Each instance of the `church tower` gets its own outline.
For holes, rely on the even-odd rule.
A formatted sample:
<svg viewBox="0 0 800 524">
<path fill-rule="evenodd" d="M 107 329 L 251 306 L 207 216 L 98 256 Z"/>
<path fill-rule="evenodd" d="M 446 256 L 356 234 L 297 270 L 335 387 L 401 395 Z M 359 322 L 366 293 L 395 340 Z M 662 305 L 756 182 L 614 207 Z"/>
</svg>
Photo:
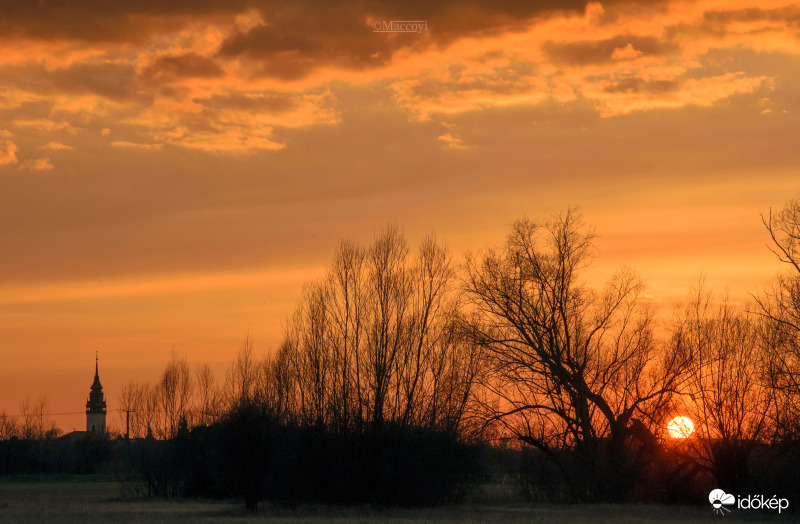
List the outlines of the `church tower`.
<svg viewBox="0 0 800 524">
<path fill-rule="evenodd" d="M 86 406 L 87 426 L 87 432 L 102 434 L 106 434 L 106 419 L 107 407 L 102 390 L 103 389 L 99 379 L 98 366 L 98 359 L 96 354 L 96 367 L 94 379 Z"/>
</svg>

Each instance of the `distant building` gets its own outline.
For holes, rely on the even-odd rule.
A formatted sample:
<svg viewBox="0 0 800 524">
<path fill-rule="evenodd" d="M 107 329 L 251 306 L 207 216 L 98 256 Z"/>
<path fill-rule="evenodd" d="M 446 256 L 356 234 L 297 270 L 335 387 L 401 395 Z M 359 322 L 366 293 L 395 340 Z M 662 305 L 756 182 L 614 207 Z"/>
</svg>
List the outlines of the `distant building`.
<svg viewBox="0 0 800 524">
<path fill-rule="evenodd" d="M 94 379 L 86 406 L 86 414 L 87 420 L 86 431 L 91 433 L 106 434 L 106 421 L 107 407 L 99 377 L 98 366 L 98 360 L 96 355 L 96 367 Z"/>
</svg>

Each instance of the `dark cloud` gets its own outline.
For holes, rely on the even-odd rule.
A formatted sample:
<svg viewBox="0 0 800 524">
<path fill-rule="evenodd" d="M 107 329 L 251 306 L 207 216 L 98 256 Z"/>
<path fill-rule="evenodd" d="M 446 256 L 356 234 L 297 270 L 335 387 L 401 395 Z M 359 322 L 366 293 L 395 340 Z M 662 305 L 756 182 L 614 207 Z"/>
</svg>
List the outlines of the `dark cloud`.
<svg viewBox="0 0 800 524">
<path fill-rule="evenodd" d="M 142 71 L 142 77 L 148 80 L 152 80 L 167 81 L 180 78 L 212 78 L 224 76 L 224 71 L 217 62 L 210 58 L 199 55 L 195 53 L 188 53 L 178 56 L 163 56 L 159 58 L 151 65 L 146 68 Z"/>
<path fill-rule="evenodd" d="M 518 0 L 491 2 L 457 2 L 453 0 L 437 3 L 420 0 L 360 1 L 347 3 L 312 0 L 291 3 L 260 0 L 75 0 L 68 2 L 53 0 L 21 1 L 14 0 L 0 0 L 0 36 L 91 41 L 115 41 L 138 40 L 158 31 L 172 31 L 193 19 L 232 15 L 256 6 L 270 21 L 290 23 L 292 27 L 278 27 L 273 42 L 293 48 L 305 39 L 300 31 L 315 28 L 322 38 L 354 25 L 362 29 L 363 16 L 376 15 L 390 19 L 426 19 L 436 23 L 440 34 L 482 31 L 532 16 L 546 10 L 560 9 L 581 10 L 587 2 L 583 0 L 548 0 L 533 2 Z M 286 38 L 294 32 L 298 38 Z M 273 38 L 262 36 L 258 40 Z"/>
<path fill-rule="evenodd" d="M 742 30 L 741 26 L 732 30 L 731 25 L 736 23 L 771 22 L 775 24 L 784 24 L 797 30 L 800 25 L 800 8 L 794 5 L 775 9 L 752 8 L 748 9 L 710 11 L 703 14 L 702 20 L 695 24 L 677 24 L 668 28 L 665 34 L 666 38 L 695 38 L 699 36 L 707 36 L 715 38 L 723 38 L 730 34 L 739 34 Z M 763 27 L 753 29 L 752 34 L 770 30 Z"/>
<path fill-rule="evenodd" d="M 329 65 L 358 69 L 378 66 L 388 61 L 395 47 L 411 45 L 420 35 L 399 34 L 389 38 L 371 32 L 364 19 L 366 13 L 351 5 L 323 4 L 310 9 L 297 5 L 290 7 L 262 7 L 262 15 L 268 25 L 258 26 L 245 33 L 236 34 L 221 46 L 220 55 L 228 57 L 242 56 L 260 62 L 260 73 L 265 76 L 292 79 L 304 76 L 314 68 Z"/>
<path fill-rule="evenodd" d="M 788 6 L 783 8 L 773 9 L 766 9 L 756 8 L 736 10 L 720 11 L 714 11 L 705 13 L 703 18 L 705 23 L 712 24 L 721 24 L 726 25 L 735 22 L 744 22 L 767 21 L 790 23 L 796 26 L 800 21 L 800 7 L 796 6 Z"/>
<path fill-rule="evenodd" d="M 49 40 L 106 41 L 141 41 L 153 34 L 175 32 L 190 23 L 205 20 L 218 23 L 253 8 L 259 11 L 266 24 L 231 35 L 218 50 L 221 57 L 241 57 L 256 62 L 255 75 L 286 79 L 303 78 L 316 68 L 330 66 L 359 70 L 378 67 L 390 61 L 398 49 L 421 51 L 432 46 L 443 47 L 460 38 L 490 36 L 527 28 L 532 20 L 557 12 L 581 13 L 586 9 L 587 0 L 504 0 L 493 2 L 475 0 L 432 2 L 420 0 L 362 0 L 347 2 L 330 2 L 326 0 L 303 0 L 291 3 L 263 0 L 92 0 L 75 0 L 67 3 L 50 0 L 19 2 L 15 0 L 0 0 L 3 15 L 0 19 L 0 38 L 24 37 Z M 427 29 L 419 33 L 375 33 L 371 27 L 371 21 L 399 21 L 403 20 L 427 21 Z M 213 65 L 182 62 L 176 57 L 175 62 L 159 64 L 170 74 L 181 76 L 214 72 Z M 603 6 L 624 6 L 628 9 L 643 9 L 639 2 L 631 0 L 608 0 Z"/>
<path fill-rule="evenodd" d="M 74 40 L 94 42 L 111 41 L 138 41 L 156 32 L 173 31 L 183 26 L 187 22 L 201 17 L 231 15 L 246 9 L 254 3 L 249 0 L 124 0 L 74 0 L 67 2 L 55 0 L 20 1 L 16 0 L 0 0 L 0 37 L 22 37 L 49 40 Z"/>
<path fill-rule="evenodd" d="M 105 63 L 78 63 L 71 67 L 51 72 L 49 78 L 60 92 L 82 92 L 93 93 L 110 99 L 119 100 L 130 99 L 139 93 L 136 86 L 134 68 L 127 64 Z"/>
<path fill-rule="evenodd" d="M 91 61 L 77 63 L 65 68 L 49 70 L 39 65 L 32 65 L 4 68 L 0 74 L 0 80 L 3 84 L 39 94 L 95 94 L 111 100 L 122 101 L 146 97 L 137 80 L 137 74 L 132 64 L 107 61 Z"/>
<path fill-rule="evenodd" d="M 604 25 L 611 25 L 615 24 L 621 19 L 639 16 L 644 13 L 668 15 L 670 5 L 675 0 L 611 0 L 600 2 L 604 9 L 602 13 L 598 15 L 598 22 Z"/>
<path fill-rule="evenodd" d="M 669 42 L 653 37 L 630 35 L 621 35 L 610 39 L 596 41 L 563 43 L 547 42 L 544 46 L 544 50 L 553 62 L 565 65 L 580 66 L 594 64 L 603 64 L 611 61 L 615 50 L 624 48 L 629 44 L 646 56 L 656 56 L 668 54 L 676 50 L 677 46 Z"/>
<path fill-rule="evenodd" d="M 288 79 L 304 77 L 317 67 L 329 65 L 358 70 L 380 66 L 390 61 L 395 51 L 402 49 L 421 51 L 431 46 L 444 46 L 459 38 L 486 36 L 526 27 L 534 17 L 541 16 L 556 10 L 582 11 L 588 2 L 577 0 L 554 0 L 539 2 L 508 1 L 502 2 L 424 2 L 420 0 L 408 2 L 392 1 L 340 4 L 312 0 L 287 6 L 267 3 L 259 7 L 266 24 L 232 36 L 221 46 L 220 53 L 224 56 L 239 56 L 260 62 L 262 75 Z M 419 33 L 373 33 L 371 22 L 404 21 L 427 21 L 427 28 Z"/>
<path fill-rule="evenodd" d="M 216 95 L 206 98 L 197 98 L 192 101 L 202 105 L 207 108 L 215 110 L 228 110 L 247 111 L 257 113 L 263 113 L 278 114 L 286 112 L 297 107 L 299 103 L 295 97 L 280 95 L 256 95 L 250 96 L 242 94 L 230 94 L 226 95 Z"/>
<path fill-rule="evenodd" d="M 662 94 L 676 91 L 680 85 L 678 82 L 670 81 L 646 81 L 637 77 L 632 77 L 621 80 L 610 85 L 605 88 L 604 92 L 612 94 L 649 93 L 658 94 Z"/>
</svg>

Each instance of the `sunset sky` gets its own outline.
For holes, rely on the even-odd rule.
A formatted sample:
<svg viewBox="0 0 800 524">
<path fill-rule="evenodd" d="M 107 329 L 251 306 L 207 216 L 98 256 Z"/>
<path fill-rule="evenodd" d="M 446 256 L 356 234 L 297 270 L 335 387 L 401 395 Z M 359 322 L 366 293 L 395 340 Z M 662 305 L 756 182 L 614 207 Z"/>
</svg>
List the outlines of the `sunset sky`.
<svg viewBox="0 0 800 524">
<path fill-rule="evenodd" d="M 303 283 L 320 276 L 341 236 L 367 242 L 388 222 L 397 222 L 413 245 L 432 231 L 457 254 L 499 244 L 517 217 L 545 217 L 577 205 L 598 233 L 598 256 L 590 275 L 600 281 L 625 264 L 642 274 L 664 318 L 702 272 L 711 286 L 743 303 L 781 267 L 769 250 L 760 214 L 778 209 L 800 191 L 800 6 L 796 2 L 739 0 L 581 2 L 568 0 L 478 2 L 328 1 L 194 0 L 0 1 L 0 408 L 16 415 L 23 400 L 46 396 L 51 413 L 83 412 L 97 350 L 112 424 L 120 428 L 117 396 L 124 381 L 157 379 L 173 348 L 192 363 L 211 362 L 220 379 L 249 332 L 259 353 L 276 347 Z M 374 32 L 374 22 L 426 21 L 419 33 Z M 54 416 L 63 430 L 85 429 L 84 415 Z"/>
</svg>

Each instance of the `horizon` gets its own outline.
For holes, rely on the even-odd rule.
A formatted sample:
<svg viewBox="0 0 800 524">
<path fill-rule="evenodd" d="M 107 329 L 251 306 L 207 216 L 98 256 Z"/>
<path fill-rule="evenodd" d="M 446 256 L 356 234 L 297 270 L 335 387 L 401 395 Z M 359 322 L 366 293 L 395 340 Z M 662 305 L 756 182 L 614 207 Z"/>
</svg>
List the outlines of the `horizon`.
<svg viewBox="0 0 800 524">
<path fill-rule="evenodd" d="M 783 267 L 771 251 L 761 216 L 780 209 L 800 192 L 796 82 L 800 72 L 797 6 L 792 2 L 727 1 L 597 2 L 554 1 L 546 9 L 525 4 L 406 6 L 397 3 L 349 4 L 333 9 L 309 3 L 281 11 L 265 1 L 172 5 L 162 9 L 136 2 L 111 6 L 102 12 L 85 0 L 24 5 L 11 9 L 1 22 L 0 93 L 0 247 L 0 410 L 18 416 L 22 401 L 45 397 L 63 432 L 84 428 L 93 353 L 99 351 L 100 376 L 109 406 L 108 425 L 119 428 L 118 393 L 124 382 L 157 380 L 173 349 L 192 364 L 210 363 L 220 381 L 248 334 L 260 354 L 276 348 L 304 284 L 322 276 L 340 237 L 367 243 L 388 223 L 397 223 L 413 248 L 431 231 L 447 243 L 454 257 L 501 244 L 516 218 L 544 219 L 578 205 L 588 226 L 597 228 L 597 255 L 587 276 L 597 286 L 623 265 L 641 274 L 664 319 L 702 273 L 713 290 L 743 304 Z M 372 22 L 425 19 L 427 27 L 411 34 L 374 32 Z"/>
</svg>

